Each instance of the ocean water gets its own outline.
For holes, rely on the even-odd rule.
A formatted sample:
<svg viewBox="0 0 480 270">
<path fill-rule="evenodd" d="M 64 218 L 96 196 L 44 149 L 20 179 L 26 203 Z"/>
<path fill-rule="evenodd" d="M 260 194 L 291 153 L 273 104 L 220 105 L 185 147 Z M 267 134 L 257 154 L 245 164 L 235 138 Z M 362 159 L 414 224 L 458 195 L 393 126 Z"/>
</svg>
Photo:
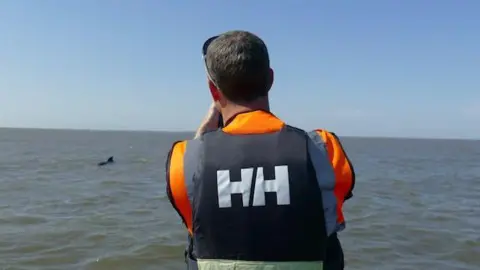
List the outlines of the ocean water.
<svg viewBox="0 0 480 270">
<path fill-rule="evenodd" d="M 165 193 L 164 165 L 167 152 L 173 141 L 190 137 L 188 133 L 80 131 L 10 129 L 0 129 L 0 270 L 59 269 L 119 270 L 184 269 L 183 254 L 185 243 L 185 231 L 179 219 L 169 205 Z M 340 234 L 346 257 L 347 269 L 473 269 L 480 269 L 480 141 L 407 139 L 342 138 L 343 143 L 356 169 L 357 179 L 354 197 L 345 204 L 347 229 Z M 109 157 L 115 156 L 116 164 L 97 168 L 96 163 Z"/>
</svg>

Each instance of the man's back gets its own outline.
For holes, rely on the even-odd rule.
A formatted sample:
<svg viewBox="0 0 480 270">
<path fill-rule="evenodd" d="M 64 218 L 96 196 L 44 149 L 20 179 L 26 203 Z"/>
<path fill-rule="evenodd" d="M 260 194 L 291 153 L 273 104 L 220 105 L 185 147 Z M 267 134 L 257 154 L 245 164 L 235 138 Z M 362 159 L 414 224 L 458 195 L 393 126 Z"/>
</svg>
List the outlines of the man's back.
<svg viewBox="0 0 480 270">
<path fill-rule="evenodd" d="M 334 174 L 327 154 L 320 152 L 312 155 L 311 151 L 321 151 L 321 148 L 316 148 L 308 134 L 303 131 L 286 125 L 279 119 L 269 113 L 261 111 L 255 111 L 237 115 L 233 121 L 222 130 L 207 133 L 195 140 L 189 141 L 183 151 L 183 166 L 170 163 L 170 168 L 183 167 L 182 177 L 172 177 L 171 170 L 169 183 L 184 178 L 188 201 L 191 211 L 189 224 L 193 242 L 193 251 L 199 263 L 219 264 L 224 263 L 240 264 L 244 262 L 256 262 L 261 264 L 282 262 L 291 266 L 316 267 L 325 260 L 327 237 L 333 227 L 331 221 L 336 221 L 336 203 L 333 192 Z M 170 160 L 178 160 L 177 153 L 174 146 Z M 178 199 L 173 198 L 174 205 L 180 203 Z M 260 126 L 256 125 L 260 121 L 266 124 Z M 314 155 L 316 165 L 311 163 Z M 188 214 L 183 213 L 184 220 Z M 317 168 L 324 170 L 319 172 Z"/>
</svg>

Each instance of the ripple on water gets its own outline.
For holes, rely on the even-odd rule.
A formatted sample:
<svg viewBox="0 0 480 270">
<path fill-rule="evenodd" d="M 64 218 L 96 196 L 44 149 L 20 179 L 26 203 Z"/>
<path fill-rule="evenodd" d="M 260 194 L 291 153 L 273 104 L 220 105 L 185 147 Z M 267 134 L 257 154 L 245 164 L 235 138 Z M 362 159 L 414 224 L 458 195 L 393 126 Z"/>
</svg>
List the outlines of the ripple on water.
<svg viewBox="0 0 480 270">
<path fill-rule="evenodd" d="M 12 226 L 19 225 L 17 226 L 28 225 L 37 225 L 48 222 L 47 218 L 43 216 L 26 214 L 16 214 L 18 215 L 14 215 L 4 216 L 0 217 L 0 223 L 3 226 L 9 225 Z"/>
<path fill-rule="evenodd" d="M 153 265 L 161 263 L 163 269 L 178 269 L 178 254 L 183 254 L 184 247 L 180 246 L 170 246 L 158 244 L 149 244 L 147 245 L 140 245 L 127 251 L 114 254 L 109 254 L 95 259 L 91 259 L 85 262 L 85 269 L 94 270 L 123 269 L 158 269 L 158 267 Z M 144 267 L 147 265 L 152 265 L 149 267 Z"/>
</svg>

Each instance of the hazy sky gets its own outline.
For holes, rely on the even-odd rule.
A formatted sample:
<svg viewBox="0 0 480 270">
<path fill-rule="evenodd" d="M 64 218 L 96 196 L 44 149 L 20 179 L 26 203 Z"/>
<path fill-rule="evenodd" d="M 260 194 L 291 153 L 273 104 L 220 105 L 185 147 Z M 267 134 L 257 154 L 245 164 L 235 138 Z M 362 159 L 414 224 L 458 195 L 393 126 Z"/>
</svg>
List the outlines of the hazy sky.
<svg viewBox="0 0 480 270">
<path fill-rule="evenodd" d="M 224 31 L 235 29 L 249 30 L 263 37 L 269 49 L 276 78 L 271 94 L 272 110 L 289 123 L 304 128 L 327 128 L 341 135 L 440 137 L 480 137 L 480 1 L 471 0 L 347 1 L 247 1 L 95 0 L 67 1 L 1 0 L 0 5 L 0 126 L 23 127 L 114 129 L 194 130 L 210 103 L 201 54 L 201 46 L 206 38 Z"/>
</svg>

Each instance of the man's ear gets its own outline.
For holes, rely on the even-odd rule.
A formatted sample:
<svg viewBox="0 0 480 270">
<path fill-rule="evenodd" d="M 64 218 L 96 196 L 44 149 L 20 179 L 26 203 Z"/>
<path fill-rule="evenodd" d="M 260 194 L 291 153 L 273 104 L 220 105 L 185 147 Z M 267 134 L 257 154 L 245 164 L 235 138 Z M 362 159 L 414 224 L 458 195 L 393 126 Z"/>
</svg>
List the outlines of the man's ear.
<svg viewBox="0 0 480 270">
<path fill-rule="evenodd" d="M 219 90 L 214 83 L 210 80 L 208 80 L 208 84 L 209 88 L 212 98 L 215 102 L 220 100 L 220 94 Z"/>
<path fill-rule="evenodd" d="M 274 80 L 274 72 L 272 68 L 270 68 L 269 71 L 269 79 L 268 86 L 268 90 L 269 92 L 271 88 L 272 88 Z"/>
</svg>

